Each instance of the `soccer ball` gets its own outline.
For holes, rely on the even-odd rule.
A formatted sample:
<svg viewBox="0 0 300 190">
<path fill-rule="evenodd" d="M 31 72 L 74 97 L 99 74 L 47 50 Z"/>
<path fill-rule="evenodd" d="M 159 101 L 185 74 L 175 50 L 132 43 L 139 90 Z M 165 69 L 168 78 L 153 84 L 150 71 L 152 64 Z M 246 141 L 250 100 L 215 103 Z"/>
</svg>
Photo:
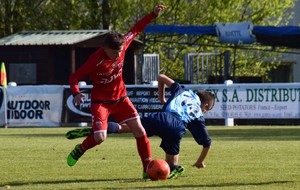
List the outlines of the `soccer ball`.
<svg viewBox="0 0 300 190">
<path fill-rule="evenodd" d="M 165 160 L 161 159 L 154 159 L 148 164 L 147 169 L 146 171 L 148 175 L 151 180 L 165 180 L 167 179 L 170 172 L 170 168 L 168 164 Z"/>
</svg>

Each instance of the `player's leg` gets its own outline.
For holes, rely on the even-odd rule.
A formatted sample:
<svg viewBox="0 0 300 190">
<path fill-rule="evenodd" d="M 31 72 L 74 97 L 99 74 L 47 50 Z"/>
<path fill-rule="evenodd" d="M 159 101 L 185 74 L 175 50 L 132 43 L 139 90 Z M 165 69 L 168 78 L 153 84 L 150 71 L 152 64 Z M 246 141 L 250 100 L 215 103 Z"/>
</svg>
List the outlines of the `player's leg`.
<svg viewBox="0 0 300 190">
<path fill-rule="evenodd" d="M 142 124 L 146 132 L 148 137 L 155 135 L 161 137 L 162 140 L 160 146 L 165 152 L 166 156 L 165 161 L 169 164 L 171 173 L 170 171 L 169 179 L 175 178 L 183 173 L 184 168 L 178 165 L 179 152 L 180 148 L 180 142 L 183 136 L 186 132 L 185 126 L 180 118 L 176 117 L 172 114 L 165 112 L 158 112 L 150 114 L 146 117 L 142 118 Z"/>
<path fill-rule="evenodd" d="M 179 155 L 180 154 L 172 155 L 166 153 L 165 159 L 167 163 L 171 166 L 174 165 L 178 165 Z M 170 168 L 171 170 L 174 168 Z"/>
<path fill-rule="evenodd" d="M 83 127 L 85 128 L 80 128 L 71 130 L 66 133 L 66 138 L 71 140 L 74 139 L 82 137 L 86 137 L 93 134 L 94 133 L 92 127 Z M 127 133 L 131 132 L 130 128 L 128 127 L 126 123 L 125 123 L 121 125 L 115 122 L 108 122 L 107 134 L 116 133 Z"/>
<path fill-rule="evenodd" d="M 182 175 L 184 171 L 184 167 L 179 165 L 178 166 L 179 154 L 173 155 L 167 154 L 166 152 L 166 160 L 170 167 L 170 173 L 168 177 L 168 179 L 171 179 L 176 178 L 180 175 Z"/>
<path fill-rule="evenodd" d="M 175 139 L 172 139 L 172 137 L 170 138 L 162 138 L 161 146 L 165 152 L 166 156 L 165 159 L 168 164 L 169 164 L 170 168 L 170 173 L 168 177 L 168 179 L 176 178 L 184 172 L 184 167 L 180 165 L 178 165 L 179 161 L 179 150 L 180 140 L 179 138 Z"/>
<path fill-rule="evenodd" d="M 152 154 L 151 149 L 150 142 L 142 125 L 140 119 L 139 115 L 136 109 L 128 97 L 121 102 L 117 104 L 114 110 L 113 116 L 115 120 L 121 124 L 126 123 L 129 128 L 132 132 L 136 140 L 137 147 L 139 155 L 143 165 L 143 172 L 146 172 L 147 165 L 149 164 L 152 158 Z"/>
<path fill-rule="evenodd" d="M 126 121 L 126 123 L 132 132 L 136 139 L 137 147 L 139 154 L 143 164 L 143 172 L 146 172 L 146 169 L 152 158 L 152 154 L 151 149 L 150 142 L 143 127 L 142 126 L 139 118 L 134 118 L 136 119 L 133 119 Z"/>
<path fill-rule="evenodd" d="M 92 128 L 94 132 L 93 135 L 89 135 L 82 143 L 75 146 L 75 147 L 68 156 L 67 159 L 67 164 L 70 166 L 74 166 L 77 162 L 78 160 L 87 150 L 92 148 L 100 144 L 106 139 L 107 135 L 107 122 L 108 110 L 100 105 L 101 104 L 91 104 L 92 122 Z"/>
<path fill-rule="evenodd" d="M 161 114 L 161 115 L 163 123 L 160 125 L 164 128 L 165 132 L 162 134 L 168 134 L 166 135 L 159 135 L 162 139 L 160 146 L 165 152 L 166 153 L 166 157 L 165 159 L 167 163 L 168 163 L 170 167 L 170 171 L 171 171 L 168 177 L 168 179 L 176 178 L 184 172 L 184 167 L 179 165 L 178 166 L 179 160 L 180 143 L 182 138 L 186 132 L 186 130 L 182 120 L 176 117 L 175 118 L 173 114 L 165 113 Z"/>
<path fill-rule="evenodd" d="M 74 139 L 82 137 L 86 137 L 93 134 L 93 132 L 92 127 L 85 127 L 83 128 L 79 128 L 68 131 L 65 136 L 67 137 L 65 138 L 72 140 L 70 139 Z"/>
<path fill-rule="evenodd" d="M 126 123 L 122 123 L 124 124 L 119 125 L 119 128 L 118 133 L 126 133 L 133 132 L 131 130 Z"/>
</svg>

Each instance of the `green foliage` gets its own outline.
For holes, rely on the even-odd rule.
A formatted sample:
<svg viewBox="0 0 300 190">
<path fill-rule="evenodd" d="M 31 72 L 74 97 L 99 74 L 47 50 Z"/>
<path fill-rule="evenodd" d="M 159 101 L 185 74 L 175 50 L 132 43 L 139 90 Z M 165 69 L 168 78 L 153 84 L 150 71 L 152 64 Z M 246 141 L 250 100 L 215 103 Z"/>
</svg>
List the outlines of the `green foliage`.
<svg viewBox="0 0 300 190">
<path fill-rule="evenodd" d="M 104 143 L 86 152 L 74 167 L 70 168 L 66 163 L 66 157 L 76 144 L 84 139 L 67 140 L 63 135 L 72 128 L 28 128 L 0 129 L 0 166 L 1 170 L 0 181 L 0 189 L 26 190 L 79 189 L 177 189 L 229 190 L 236 189 L 250 190 L 254 189 L 261 190 L 292 190 L 300 188 L 300 161 L 297 154 L 300 150 L 300 126 L 263 126 L 223 127 L 209 126 L 208 130 L 213 140 L 213 146 L 205 162 L 207 166 L 205 169 L 198 169 L 191 166 L 199 156 L 201 148 L 194 140 L 189 132 L 182 139 L 179 163 L 186 168 L 185 173 L 176 180 L 157 181 L 141 180 L 142 172 L 140 159 L 137 153 L 135 140 L 131 134 L 111 134 Z M 154 158 L 164 158 L 164 154 L 159 145 L 161 140 L 157 137 L 151 137 L 150 140 Z"/>
<path fill-rule="evenodd" d="M 4 0 L 0 2 L 0 37 L 6 36 L 24 30 L 65 30 L 112 29 L 125 32 L 139 19 L 146 14 L 153 10 L 154 5 L 161 3 L 165 4 L 169 8 L 156 20 L 152 24 L 200 25 L 212 25 L 217 22 L 232 23 L 237 22 L 250 21 L 255 25 L 261 25 L 265 26 L 270 25 L 286 25 L 293 15 L 290 11 L 286 11 L 293 7 L 295 0 L 262 0 L 258 1 L 248 0 L 167 0 L 160 1 L 136 0 L 103 0 L 99 1 L 81 0 L 33 0 L 29 1 L 25 0 Z M 259 48 L 256 44 L 248 46 L 251 50 L 243 49 L 239 46 L 235 47 L 226 44 L 220 45 L 217 38 L 212 36 L 180 35 L 157 35 L 147 34 L 146 41 L 148 45 L 144 48 L 144 52 L 149 53 L 159 53 L 161 56 L 161 72 L 169 75 L 174 78 L 183 78 L 183 58 L 185 53 L 189 52 L 193 53 L 202 52 L 218 52 L 222 53 L 226 50 L 230 50 L 233 58 L 234 48 L 237 48 L 235 59 L 231 59 L 236 65 L 235 76 L 264 76 L 266 72 L 272 68 L 276 68 L 280 64 L 280 55 L 270 51 L 264 52 L 268 47 Z"/>
<path fill-rule="evenodd" d="M 171 0 L 165 2 L 169 7 L 159 19 L 158 23 L 165 24 L 188 25 L 212 25 L 217 22 L 232 23 L 239 22 L 250 21 L 255 25 L 286 25 L 293 15 L 287 10 L 294 6 L 294 0 L 278 1 L 272 1 L 264 0 L 260 1 L 242 0 L 231 0 L 221 1 L 217 0 L 203 1 L 181 1 Z M 245 46 L 249 49 L 242 49 L 244 45 L 240 46 L 220 45 L 217 41 L 217 37 L 203 36 L 190 36 L 184 35 L 180 36 L 154 35 L 148 35 L 147 38 L 151 45 L 146 51 L 153 52 L 159 52 L 162 56 L 162 72 L 168 74 L 172 77 L 178 78 L 179 76 L 183 77 L 182 65 L 184 54 L 188 52 L 194 53 L 203 52 L 218 52 L 222 53 L 226 50 L 231 50 L 231 62 L 236 65 L 235 76 L 265 76 L 265 73 L 271 69 L 276 67 L 281 64 L 280 60 L 281 54 L 275 53 L 271 51 L 263 51 L 270 47 L 260 47 L 257 44 Z M 165 49 L 171 49 L 174 55 L 170 55 Z M 233 54 L 236 48 L 236 55 Z M 160 44 L 158 42 L 165 42 Z"/>
</svg>

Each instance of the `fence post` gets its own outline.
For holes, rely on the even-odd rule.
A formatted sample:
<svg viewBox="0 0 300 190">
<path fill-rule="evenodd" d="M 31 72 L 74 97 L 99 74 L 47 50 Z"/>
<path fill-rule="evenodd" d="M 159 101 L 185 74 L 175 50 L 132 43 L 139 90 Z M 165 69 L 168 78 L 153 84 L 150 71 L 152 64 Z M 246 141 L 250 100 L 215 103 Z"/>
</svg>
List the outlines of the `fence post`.
<svg viewBox="0 0 300 190">
<path fill-rule="evenodd" d="M 228 118 L 227 114 L 226 113 L 225 122 L 225 126 L 234 126 L 234 118 Z M 233 81 L 231 80 L 225 80 L 224 83 L 226 86 L 229 86 L 233 84 Z"/>
<path fill-rule="evenodd" d="M 228 79 L 230 76 L 230 51 L 228 50 L 224 52 L 224 76 L 225 80 L 229 80 Z"/>
<path fill-rule="evenodd" d="M 87 86 L 86 82 L 84 81 L 79 81 L 78 84 L 79 88 L 83 88 Z M 81 122 L 77 123 L 77 126 L 80 127 L 84 127 L 88 126 L 88 123 L 86 122 Z"/>
</svg>

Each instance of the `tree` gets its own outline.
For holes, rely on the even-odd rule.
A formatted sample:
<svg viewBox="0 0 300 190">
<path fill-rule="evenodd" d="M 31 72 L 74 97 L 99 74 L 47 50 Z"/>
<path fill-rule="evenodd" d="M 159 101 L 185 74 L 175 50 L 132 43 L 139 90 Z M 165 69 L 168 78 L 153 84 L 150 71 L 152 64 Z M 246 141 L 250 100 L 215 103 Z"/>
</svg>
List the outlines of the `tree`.
<svg viewBox="0 0 300 190">
<path fill-rule="evenodd" d="M 126 32 L 134 23 L 144 15 L 152 10 L 154 6 L 161 1 L 156 0 L 152 1 L 146 0 L 99 0 L 97 1 L 85 0 L 0 0 L 0 37 L 6 36 L 24 30 L 68 30 L 111 29 Z M 258 1 L 246 0 L 164 0 L 164 4 L 168 6 L 159 19 L 154 20 L 152 24 L 200 25 L 212 25 L 217 22 L 233 23 L 236 22 L 251 21 L 254 25 L 272 25 L 276 26 L 281 25 L 286 25 L 293 15 L 287 10 L 293 7 L 295 0 L 262 0 Z M 232 55 L 236 50 L 235 63 L 236 67 L 235 76 L 263 76 L 265 72 L 275 67 L 279 64 L 278 59 L 281 57 L 276 53 L 269 51 L 264 51 L 267 47 L 260 47 L 258 52 L 250 49 L 258 49 L 259 46 L 255 44 L 248 46 L 244 50 L 245 46 L 233 46 L 226 44 L 219 44 L 216 37 L 208 36 L 184 35 L 156 35 L 146 34 L 146 40 L 147 44 L 144 49 L 144 52 L 149 53 L 155 52 L 161 54 L 161 72 L 176 78 L 183 78 L 183 58 L 185 53 L 190 52 L 223 52 L 230 49 Z M 144 36 L 140 36 L 142 40 Z"/>
<path fill-rule="evenodd" d="M 193 25 L 212 25 L 216 22 L 232 23 L 237 22 L 251 21 L 255 25 L 275 25 L 286 25 L 293 15 L 288 10 L 294 6 L 294 0 L 274 1 L 263 0 L 259 1 L 245 0 L 225 0 L 221 1 L 217 0 L 203 1 L 205 0 L 195 1 L 168 0 L 170 1 L 165 1 L 168 6 L 168 8 L 159 20 L 160 24 Z M 151 52 L 161 52 L 162 56 L 162 72 L 176 78 L 183 78 L 183 57 L 186 52 L 223 52 L 230 49 L 232 56 L 236 50 L 235 61 L 236 68 L 234 76 L 264 76 L 266 72 L 273 68 L 276 68 L 280 63 L 280 54 L 273 52 L 264 50 L 270 47 L 260 47 L 256 44 L 248 46 L 234 46 L 226 44 L 224 45 L 218 43 L 216 37 L 206 36 L 178 35 L 147 35 L 147 38 L 151 45 L 147 46 L 146 51 Z M 252 49 L 259 49 L 256 51 Z"/>
</svg>

